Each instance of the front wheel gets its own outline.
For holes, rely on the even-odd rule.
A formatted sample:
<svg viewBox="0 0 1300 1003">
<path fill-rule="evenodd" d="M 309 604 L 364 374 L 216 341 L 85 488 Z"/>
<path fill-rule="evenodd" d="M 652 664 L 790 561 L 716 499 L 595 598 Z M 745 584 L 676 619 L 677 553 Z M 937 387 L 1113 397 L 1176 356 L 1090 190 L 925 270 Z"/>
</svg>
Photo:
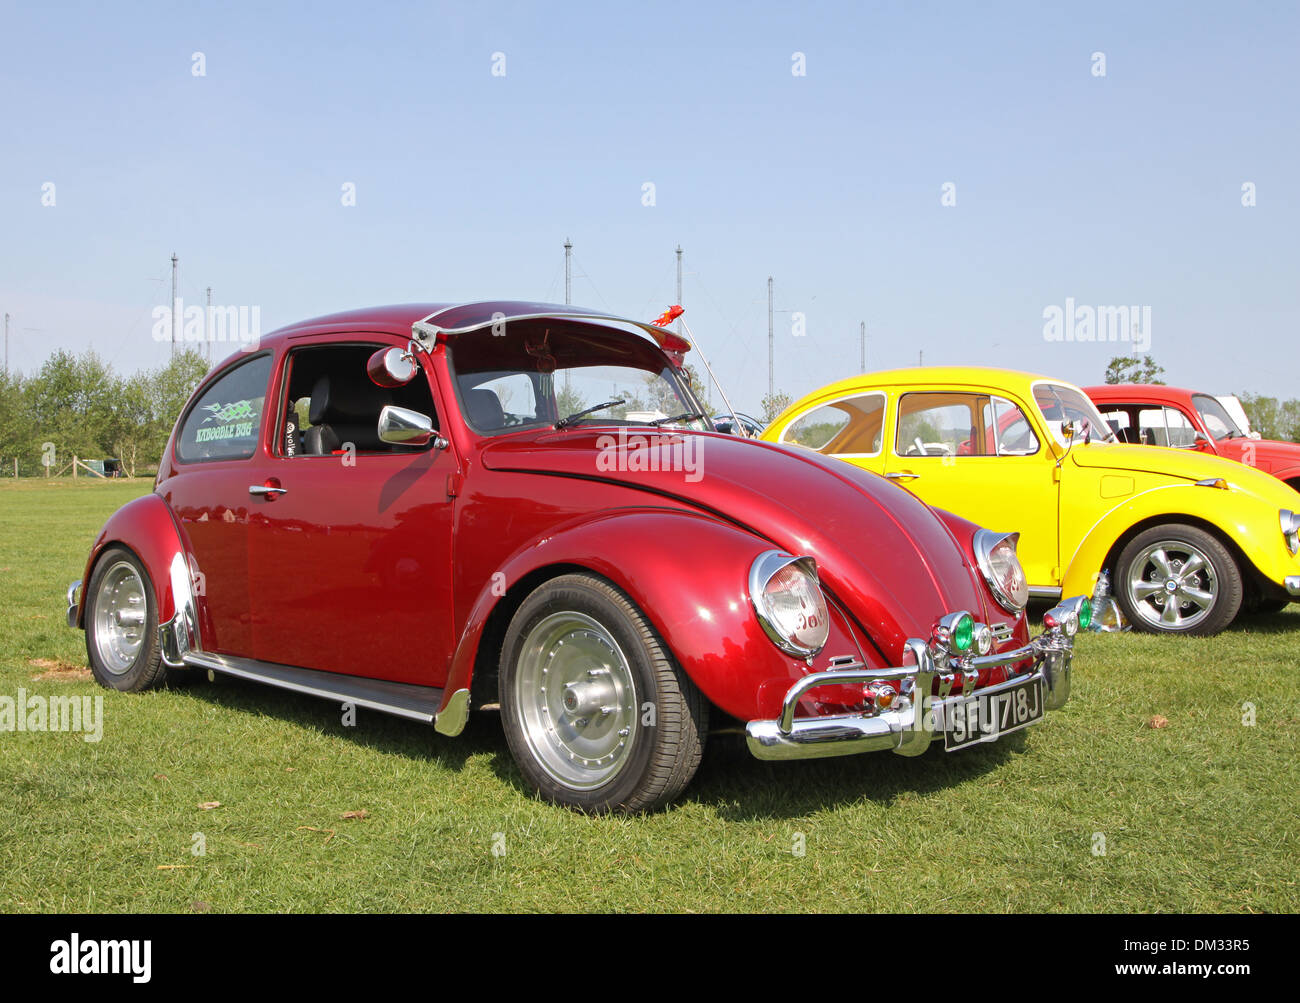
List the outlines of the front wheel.
<svg viewBox="0 0 1300 1003">
<path fill-rule="evenodd" d="M 148 574 L 136 556 L 123 546 L 113 546 L 105 550 L 95 567 L 86 590 L 84 618 L 88 660 L 95 679 L 106 688 L 127 691 L 141 691 L 160 685 L 166 680 L 166 669 L 161 661 L 159 645 L 157 606 Z"/>
<path fill-rule="evenodd" d="M 499 703 L 510 751 L 528 781 L 545 799 L 589 812 L 650 810 L 680 794 L 698 768 L 707 731 L 708 703 L 678 666 L 638 609 L 610 583 L 588 574 L 569 574 L 545 582 L 526 598 L 510 622 L 502 647 L 499 678 Z"/>
<path fill-rule="evenodd" d="M 1128 619 L 1140 630 L 1155 633 L 1210 635 L 1222 631 L 1236 616 L 1243 604 L 1243 578 L 1230 552 L 1218 539 L 1197 527 L 1181 524 L 1155 526 L 1137 535 L 1124 547 L 1117 562 L 1116 597 Z"/>
</svg>

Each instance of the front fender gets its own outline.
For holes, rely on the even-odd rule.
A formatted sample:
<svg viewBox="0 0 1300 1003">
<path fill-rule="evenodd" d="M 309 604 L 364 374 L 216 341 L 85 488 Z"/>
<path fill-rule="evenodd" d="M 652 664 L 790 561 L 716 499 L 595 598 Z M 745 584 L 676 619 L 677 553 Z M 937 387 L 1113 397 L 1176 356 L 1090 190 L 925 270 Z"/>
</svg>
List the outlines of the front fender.
<svg viewBox="0 0 1300 1003">
<path fill-rule="evenodd" d="M 1268 502 L 1249 493 L 1232 488 L 1226 490 L 1189 484 L 1176 484 L 1153 488 L 1130 498 L 1108 511 L 1088 532 L 1067 565 L 1063 585 L 1063 595 L 1091 594 L 1107 556 L 1121 537 L 1134 526 L 1148 520 L 1177 521 L 1181 516 L 1197 522 L 1209 522 L 1234 543 L 1263 576 L 1281 586 L 1288 575 L 1300 574 L 1300 561 L 1287 550 L 1278 522 L 1278 510 Z"/>
<path fill-rule="evenodd" d="M 522 549 L 505 562 L 494 582 L 486 583 L 472 606 L 452 660 L 444 699 L 469 686 L 485 628 L 494 609 L 521 580 L 554 567 L 557 575 L 577 569 L 586 569 L 617 585 L 645 615 L 681 667 L 712 703 L 741 720 L 775 715 L 790 684 L 812 670 L 807 663 L 782 653 L 764 633 L 751 607 L 747 589 L 748 573 L 756 556 L 774 547 L 765 539 L 702 514 L 654 509 L 623 510 L 602 513 L 557 531 L 539 544 Z M 843 618 L 832 615 L 831 639 L 817 661 L 859 650 Z"/>
<path fill-rule="evenodd" d="M 82 579 L 85 583 L 76 613 L 76 626 L 84 629 L 85 596 L 95 566 L 103 552 L 110 545 L 119 544 L 130 549 L 143 564 L 153 588 L 162 643 L 161 648 L 163 660 L 170 666 L 179 667 L 187 650 L 198 646 L 198 607 L 186 549 L 172 513 L 160 496 L 149 494 L 129 502 L 112 515 L 101 529 L 92 546 Z"/>
</svg>

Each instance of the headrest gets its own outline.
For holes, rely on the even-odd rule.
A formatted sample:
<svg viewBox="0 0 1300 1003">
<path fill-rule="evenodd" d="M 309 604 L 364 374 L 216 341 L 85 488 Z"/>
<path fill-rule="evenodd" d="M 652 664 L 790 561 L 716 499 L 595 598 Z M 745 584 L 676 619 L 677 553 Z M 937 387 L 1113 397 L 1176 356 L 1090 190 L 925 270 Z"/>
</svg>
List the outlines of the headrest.
<svg viewBox="0 0 1300 1003">
<path fill-rule="evenodd" d="M 383 406 L 392 398 L 387 392 L 364 379 L 346 380 L 332 380 L 328 374 L 322 374 L 313 385 L 308 419 L 313 425 L 349 419 L 376 419 Z"/>
<path fill-rule="evenodd" d="M 486 389 L 473 389 L 465 392 L 465 405 L 470 423 L 480 430 L 486 431 L 502 428 L 505 424 L 504 412 L 498 396 L 494 391 Z"/>
</svg>

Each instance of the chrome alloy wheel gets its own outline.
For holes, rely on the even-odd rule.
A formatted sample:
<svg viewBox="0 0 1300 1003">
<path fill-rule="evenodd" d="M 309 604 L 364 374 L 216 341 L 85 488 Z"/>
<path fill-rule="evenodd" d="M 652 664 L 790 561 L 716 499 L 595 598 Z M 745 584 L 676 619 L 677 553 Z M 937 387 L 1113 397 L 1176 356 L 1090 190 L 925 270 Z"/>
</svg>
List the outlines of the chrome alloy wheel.
<svg viewBox="0 0 1300 1003">
<path fill-rule="evenodd" d="M 113 675 L 123 675 L 133 666 L 144 643 L 147 623 L 147 601 L 144 583 L 136 568 L 126 561 L 119 561 L 108 569 L 101 579 L 94 600 L 94 639 L 97 651 L 104 668 Z"/>
<path fill-rule="evenodd" d="M 535 761 L 554 779 L 573 789 L 588 790 L 604 784 L 623 770 L 637 736 L 637 705 L 631 665 L 609 631 L 596 620 L 579 612 L 568 611 L 547 615 L 532 628 L 520 647 L 515 678 L 514 697 L 525 739 Z"/>
<path fill-rule="evenodd" d="M 1143 619 L 1159 630 L 1185 630 L 1194 627 L 1210 614 L 1219 597 L 1219 582 L 1212 563 L 1200 549 L 1182 541 L 1157 542 L 1142 550 L 1131 564 L 1127 586 L 1133 607 Z"/>
</svg>

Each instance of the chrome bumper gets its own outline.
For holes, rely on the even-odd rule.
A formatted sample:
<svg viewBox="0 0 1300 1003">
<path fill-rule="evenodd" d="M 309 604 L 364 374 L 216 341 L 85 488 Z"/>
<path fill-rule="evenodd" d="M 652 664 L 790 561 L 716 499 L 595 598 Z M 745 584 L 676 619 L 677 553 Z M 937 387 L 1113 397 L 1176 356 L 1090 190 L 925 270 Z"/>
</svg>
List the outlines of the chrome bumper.
<svg viewBox="0 0 1300 1003">
<path fill-rule="evenodd" d="M 1284 584 L 1289 595 L 1300 597 L 1300 575 L 1286 576 Z"/>
<path fill-rule="evenodd" d="M 69 585 L 66 592 L 67 604 L 66 617 L 68 626 L 75 629 L 78 626 L 77 621 L 79 609 L 79 601 L 78 594 L 82 584 L 81 580 L 77 580 Z"/>
<path fill-rule="evenodd" d="M 1048 628 L 1029 644 L 1009 652 L 959 659 L 936 655 L 928 643 L 914 638 L 906 641 L 906 650 L 916 664 L 873 670 L 860 665 L 810 674 L 793 685 L 786 693 L 779 719 L 750 721 L 746 727 L 748 749 L 757 759 L 772 760 L 818 758 L 887 750 L 906 756 L 921 755 L 942 732 L 935 723 L 944 719 L 943 709 L 971 695 L 977 670 L 1033 660 L 1032 668 L 1004 682 L 974 691 L 977 696 L 990 695 L 1035 678 L 1042 678 L 1045 710 L 1057 710 L 1069 700 L 1073 640 L 1060 626 Z M 879 681 L 900 683 L 900 696 L 890 710 L 833 716 L 796 718 L 794 713 L 803 694 L 823 686 L 861 685 Z M 963 679 L 962 695 L 948 697 L 956 678 Z M 936 678 L 939 682 L 938 695 L 933 695 Z"/>
</svg>

